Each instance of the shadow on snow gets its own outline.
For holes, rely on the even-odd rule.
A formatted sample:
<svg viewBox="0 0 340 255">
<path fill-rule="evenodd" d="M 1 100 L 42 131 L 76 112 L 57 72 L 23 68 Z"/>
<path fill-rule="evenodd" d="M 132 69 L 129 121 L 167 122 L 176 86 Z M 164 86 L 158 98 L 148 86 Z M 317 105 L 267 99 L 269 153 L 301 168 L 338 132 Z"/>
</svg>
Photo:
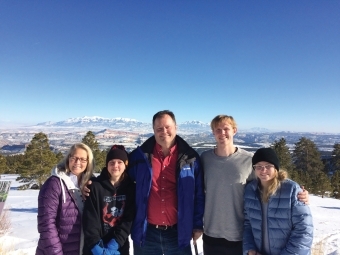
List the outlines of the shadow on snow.
<svg viewBox="0 0 340 255">
<path fill-rule="evenodd" d="M 33 213 L 37 213 L 38 211 L 38 209 L 36 208 L 10 208 L 9 211 L 18 212 L 22 212 Z"/>
</svg>

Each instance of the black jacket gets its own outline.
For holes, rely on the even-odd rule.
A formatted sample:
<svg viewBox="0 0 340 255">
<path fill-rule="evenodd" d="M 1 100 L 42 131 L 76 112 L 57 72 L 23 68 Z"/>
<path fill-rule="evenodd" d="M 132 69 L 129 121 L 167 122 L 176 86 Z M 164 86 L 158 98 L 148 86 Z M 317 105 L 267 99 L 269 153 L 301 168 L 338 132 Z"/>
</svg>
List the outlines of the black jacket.
<svg viewBox="0 0 340 255">
<path fill-rule="evenodd" d="M 108 175 L 108 170 L 104 168 L 99 177 L 91 179 L 93 182 L 90 188 L 90 194 L 85 203 L 83 217 L 84 243 L 84 254 L 92 254 L 91 249 L 102 239 L 105 245 L 113 238 L 115 239 L 121 248 L 119 249 L 128 250 L 129 244 L 128 235 L 129 237 L 131 227 L 135 214 L 135 186 L 129 177 L 127 177 L 116 187 L 113 186 L 110 181 Z M 121 251 L 122 254 L 126 253 Z"/>
</svg>

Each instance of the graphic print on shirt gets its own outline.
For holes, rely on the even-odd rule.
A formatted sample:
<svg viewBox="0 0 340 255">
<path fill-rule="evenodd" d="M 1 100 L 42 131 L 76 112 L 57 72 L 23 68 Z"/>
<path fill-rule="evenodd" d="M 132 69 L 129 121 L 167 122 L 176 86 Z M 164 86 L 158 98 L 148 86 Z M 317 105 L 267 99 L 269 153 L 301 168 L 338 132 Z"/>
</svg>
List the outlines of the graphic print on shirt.
<svg viewBox="0 0 340 255">
<path fill-rule="evenodd" d="M 104 200 L 105 204 L 103 210 L 103 216 L 104 228 L 106 234 L 110 228 L 114 227 L 118 223 L 122 216 L 124 211 L 126 199 L 125 195 L 115 195 L 111 196 L 104 196 Z"/>
</svg>

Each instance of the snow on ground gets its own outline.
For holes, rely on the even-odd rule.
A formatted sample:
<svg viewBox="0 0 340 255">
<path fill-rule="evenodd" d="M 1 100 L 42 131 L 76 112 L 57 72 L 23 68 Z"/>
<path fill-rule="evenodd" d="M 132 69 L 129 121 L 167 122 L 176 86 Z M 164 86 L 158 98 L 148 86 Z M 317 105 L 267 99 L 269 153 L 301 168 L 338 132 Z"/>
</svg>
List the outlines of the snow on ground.
<svg viewBox="0 0 340 255">
<path fill-rule="evenodd" d="M 37 204 L 38 190 L 30 190 L 20 191 L 15 189 L 22 184 L 15 181 L 16 176 L 2 175 L 1 180 L 11 180 L 12 184 L 5 205 L 5 209 L 8 209 L 11 222 L 11 229 L 6 235 L 0 238 L 0 245 L 8 250 L 2 254 L 14 255 L 34 255 L 39 235 L 37 231 Z M 340 200 L 329 198 L 323 198 L 311 195 L 310 199 L 314 225 L 314 240 L 313 244 L 314 254 L 333 255 L 340 255 Z M 198 242 L 198 251 L 200 255 L 203 255 L 201 238 Z"/>
</svg>

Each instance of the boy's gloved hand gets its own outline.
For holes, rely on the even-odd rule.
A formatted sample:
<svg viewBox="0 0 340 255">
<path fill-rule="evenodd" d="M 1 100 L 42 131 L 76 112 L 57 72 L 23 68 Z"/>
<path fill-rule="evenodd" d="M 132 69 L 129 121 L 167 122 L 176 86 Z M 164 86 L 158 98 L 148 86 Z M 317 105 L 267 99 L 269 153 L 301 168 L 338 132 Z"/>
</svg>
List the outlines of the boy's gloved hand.
<svg viewBox="0 0 340 255">
<path fill-rule="evenodd" d="M 119 245 L 116 241 L 115 239 L 111 239 L 107 244 L 107 249 L 108 255 L 120 255 L 120 252 L 118 251 L 119 247 Z"/>
<path fill-rule="evenodd" d="M 95 255 L 103 255 L 105 254 L 105 250 L 102 239 L 91 249 L 92 254 Z"/>
</svg>

